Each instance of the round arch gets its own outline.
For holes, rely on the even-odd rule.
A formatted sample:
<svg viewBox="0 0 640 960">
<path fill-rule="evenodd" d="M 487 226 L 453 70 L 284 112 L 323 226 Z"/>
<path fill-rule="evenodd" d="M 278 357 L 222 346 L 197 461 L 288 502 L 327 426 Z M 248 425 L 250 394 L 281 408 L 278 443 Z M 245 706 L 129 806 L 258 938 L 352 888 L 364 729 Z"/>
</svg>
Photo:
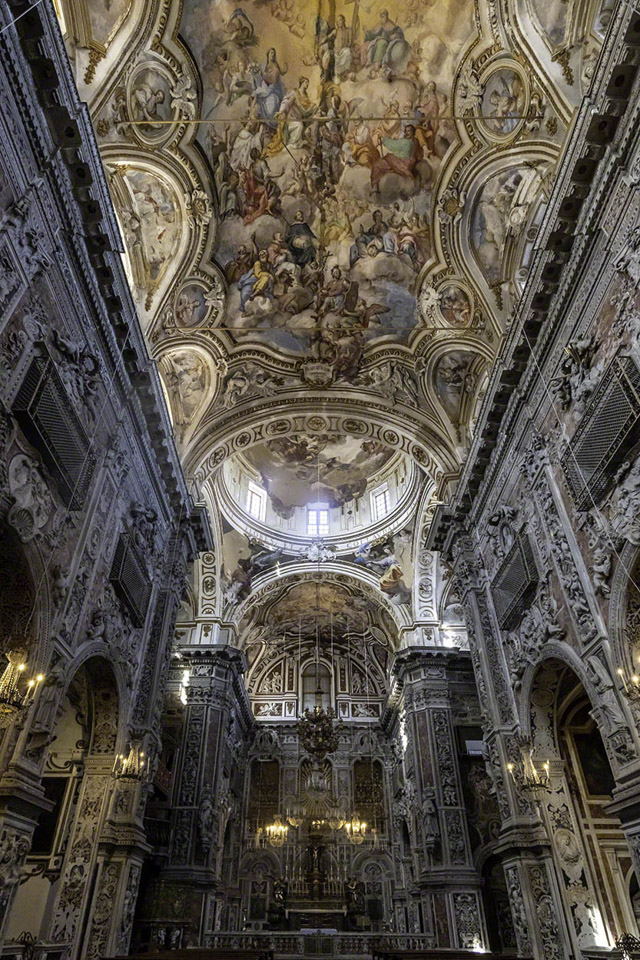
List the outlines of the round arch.
<svg viewBox="0 0 640 960">
<path fill-rule="evenodd" d="M 322 413 L 318 413 L 318 398 L 311 395 L 296 396 L 294 413 L 289 391 L 287 395 L 252 400 L 212 420 L 210 415 L 187 457 L 186 468 L 200 484 L 227 458 L 252 446 L 276 437 L 293 433 L 307 432 L 311 434 L 330 433 L 378 441 L 403 452 L 414 459 L 426 473 L 438 481 L 446 474 L 456 473 L 459 467 L 458 457 L 452 443 L 434 419 L 403 406 L 401 411 L 388 401 L 382 403 L 378 396 L 358 392 L 357 399 L 344 396 L 322 396 Z"/>
<path fill-rule="evenodd" d="M 615 669 L 621 668 L 626 672 L 633 673 L 632 664 L 632 653 L 630 649 L 627 627 L 627 621 L 629 610 L 629 602 L 631 591 L 635 590 L 634 579 L 640 563 L 640 547 L 627 541 L 619 554 L 611 580 L 608 617 L 608 632 L 612 649 L 612 655 Z"/>
<path fill-rule="evenodd" d="M 54 727 L 59 709 L 71 685 L 80 672 L 86 670 L 89 680 L 98 681 L 97 688 L 105 690 L 110 689 L 115 696 L 109 698 L 109 715 L 108 724 L 112 729 L 108 744 L 99 752 L 104 753 L 115 753 L 125 749 L 127 737 L 124 720 L 126 715 L 129 698 L 129 692 L 124 671 L 119 663 L 112 660 L 108 646 L 102 642 L 89 642 L 82 647 L 75 657 L 69 660 L 59 660 L 48 673 L 38 705 L 38 710 L 35 721 L 50 729 Z M 102 712 L 105 713 L 107 701 L 105 698 Z"/>
<path fill-rule="evenodd" d="M 240 623 L 245 619 L 250 620 L 253 609 L 265 603 L 274 590 L 290 589 L 302 583 L 318 581 L 318 569 L 309 570 L 309 565 L 295 561 L 285 565 L 278 570 L 272 569 L 262 574 L 253 581 L 251 595 L 235 607 L 231 621 L 239 632 Z M 321 565 L 321 580 L 346 588 L 357 589 L 368 599 L 383 608 L 399 631 L 410 624 L 409 612 L 403 607 L 392 604 L 380 591 L 378 579 L 374 573 L 365 569 L 355 570 L 350 566 L 336 562 L 326 562 Z"/>
</svg>

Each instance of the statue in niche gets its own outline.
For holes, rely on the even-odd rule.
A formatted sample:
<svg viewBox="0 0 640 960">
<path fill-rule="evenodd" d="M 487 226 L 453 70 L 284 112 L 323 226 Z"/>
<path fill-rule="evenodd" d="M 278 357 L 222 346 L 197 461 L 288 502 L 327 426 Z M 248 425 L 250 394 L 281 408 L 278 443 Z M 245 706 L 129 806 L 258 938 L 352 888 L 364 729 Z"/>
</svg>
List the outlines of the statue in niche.
<svg viewBox="0 0 640 960">
<path fill-rule="evenodd" d="M 286 929 L 286 914 L 287 882 L 281 879 L 275 879 L 273 882 L 273 895 L 269 907 L 267 917 L 271 929 Z"/>
<path fill-rule="evenodd" d="M 438 813 L 435 801 L 435 794 L 433 790 L 426 790 L 423 801 L 421 811 L 422 819 L 422 824 L 425 836 L 428 841 L 433 841 L 437 840 L 440 834 L 439 827 Z"/>
<path fill-rule="evenodd" d="M 214 813 L 212 800 L 208 792 L 205 792 L 200 803 L 199 812 L 199 831 L 202 847 L 204 851 L 208 851 L 211 845 L 214 825 Z"/>
<path fill-rule="evenodd" d="M 359 921 L 365 914 L 364 884 L 353 877 L 349 877 L 344 883 L 347 929 L 351 930 L 359 928 L 363 925 Z"/>
</svg>

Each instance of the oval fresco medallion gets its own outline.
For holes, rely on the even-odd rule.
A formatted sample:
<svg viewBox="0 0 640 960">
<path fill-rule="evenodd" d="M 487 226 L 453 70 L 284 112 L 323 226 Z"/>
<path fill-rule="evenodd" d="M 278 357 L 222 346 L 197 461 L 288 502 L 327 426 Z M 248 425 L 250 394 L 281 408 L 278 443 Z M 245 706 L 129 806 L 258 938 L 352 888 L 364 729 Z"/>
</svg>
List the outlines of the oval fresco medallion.
<svg viewBox="0 0 640 960">
<path fill-rule="evenodd" d="M 127 87 L 127 97 L 130 117 L 134 121 L 133 128 L 136 134 L 143 142 L 155 145 L 169 138 L 175 128 L 171 122 L 177 119 L 177 111 L 172 108 L 171 89 L 175 81 L 168 69 L 157 63 L 153 62 L 143 64 L 131 74 Z"/>
<path fill-rule="evenodd" d="M 184 284 L 176 296 L 174 307 L 175 318 L 177 326 L 184 328 L 192 328 L 197 326 L 205 320 L 208 310 L 208 306 L 205 299 L 205 288 L 198 282 L 192 281 Z"/>
<path fill-rule="evenodd" d="M 440 310 L 445 322 L 454 327 L 465 328 L 470 326 L 473 315 L 473 305 L 469 294 L 456 283 L 451 283 L 444 286 L 440 292 Z"/>
<path fill-rule="evenodd" d="M 523 124 L 527 106 L 527 85 L 525 75 L 512 65 L 495 67 L 488 75 L 484 83 L 484 89 L 481 100 L 480 111 L 482 118 L 481 125 L 491 139 L 509 139 L 517 133 Z"/>
</svg>

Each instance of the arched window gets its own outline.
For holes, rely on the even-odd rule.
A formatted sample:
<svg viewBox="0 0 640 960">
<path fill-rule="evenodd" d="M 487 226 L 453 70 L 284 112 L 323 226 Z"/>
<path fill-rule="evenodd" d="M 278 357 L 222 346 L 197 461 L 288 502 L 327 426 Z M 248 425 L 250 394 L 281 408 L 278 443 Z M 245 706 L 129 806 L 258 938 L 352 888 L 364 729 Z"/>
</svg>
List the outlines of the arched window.
<svg viewBox="0 0 640 960">
<path fill-rule="evenodd" d="M 313 710 L 318 700 L 323 709 L 327 710 L 331 705 L 331 674 L 326 664 L 313 662 L 305 666 L 302 675 L 302 710 L 308 709 Z"/>
</svg>

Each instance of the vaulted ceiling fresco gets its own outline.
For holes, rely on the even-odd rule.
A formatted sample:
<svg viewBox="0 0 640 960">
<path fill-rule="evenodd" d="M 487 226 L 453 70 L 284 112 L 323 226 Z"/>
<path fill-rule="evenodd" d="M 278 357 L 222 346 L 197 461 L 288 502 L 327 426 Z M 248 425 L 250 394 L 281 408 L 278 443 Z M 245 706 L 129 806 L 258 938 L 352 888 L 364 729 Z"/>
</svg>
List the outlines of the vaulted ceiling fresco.
<svg viewBox="0 0 640 960">
<path fill-rule="evenodd" d="M 89 103 L 120 225 L 130 282 L 165 389 L 185 467 L 208 496 L 219 546 L 217 612 L 245 602 L 256 573 L 278 559 L 274 540 L 249 545 L 236 531 L 223 531 L 211 485 L 221 464 L 238 453 L 255 469 L 269 495 L 286 508 L 316 499 L 340 506 L 364 496 L 376 474 L 398 450 L 419 465 L 425 483 L 410 523 L 413 561 L 423 565 L 421 545 L 434 503 L 449 498 L 462 468 L 503 332 L 518 302 L 567 130 L 595 67 L 610 7 L 601 0 L 408 0 L 395 8 L 383 0 L 121 0 L 56 0 L 82 96 Z M 430 604 L 402 576 L 392 599 L 405 609 Z M 388 529 L 368 548 L 367 561 L 384 564 Z M 341 561 L 356 568 L 355 554 Z"/>
<path fill-rule="evenodd" d="M 455 61 L 474 33 L 473 7 L 467 2 L 408 7 L 403 24 L 391 18 L 385 3 L 287 2 L 215 3 L 191 0 L 185 4 L 182 32 L 199 68 L 203 86 L 202 111 L 209 123 L 199 126 L 198 140 L 209 157 L 220 192 L 216 254 L 229 286 L 225 322 L 238 333 L 257 330 L 267 341 L 290 350 L 312 350 L 319 359 L 329 359 L 347 373 L 354 371 L 364 342 L 392 336 L 404 342 L 419 321 L 415 301 L 419 273 L 432 252 L 429 225 L 433 184 L 443 159 L 456 137 L 449 106 Z M 526 106 L 507 96 L 496 109 L 510 115 Z"/>
<path fill-rule="evenodd" d="M 284 507 L 301 506 L 314 501 L 326 502 L 330 507 L 342 506 L 363 495 L 369 482 L 386 466 L 395 454 L 395 450 L 375 441 L 362 441 L 344 436 L 323 434 L 308 436 L 298 434 L 275 438 L 248 451 L 245 458 L 259 473 L 263 484 L 273 502 Z"/>
</svg>

